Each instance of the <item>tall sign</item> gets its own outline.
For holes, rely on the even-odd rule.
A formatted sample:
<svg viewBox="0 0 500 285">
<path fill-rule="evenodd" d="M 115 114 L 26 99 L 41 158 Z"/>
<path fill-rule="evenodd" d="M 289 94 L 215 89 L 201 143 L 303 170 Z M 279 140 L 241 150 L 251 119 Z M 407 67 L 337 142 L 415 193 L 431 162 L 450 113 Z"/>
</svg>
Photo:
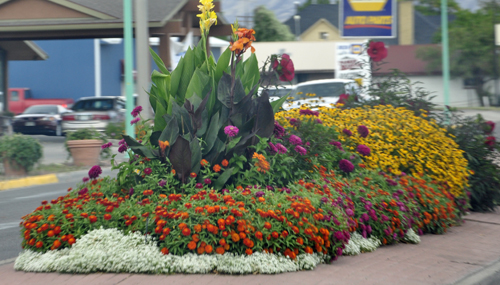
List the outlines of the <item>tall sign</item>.
<svg viewBox="0 0 500 285">
<path fill-rule="evenodd" d="M 335 50 L 335 59 L 336 63 L 335 72 L 335 78 L 342 79 L 353 79 L 363 88 L 369 88 L 371 81 L 371 75 L 370 60 L 366 50 L 366 42 L 337 42 Z"/>
<path fill-rule="evenodd" d="M 397 11 L 396 0 L 340 0 L 339 15 L 339 25 L 341 32 L 341 37 L 346 38 L 392 38 L 396 37 Z"/>
</svg>

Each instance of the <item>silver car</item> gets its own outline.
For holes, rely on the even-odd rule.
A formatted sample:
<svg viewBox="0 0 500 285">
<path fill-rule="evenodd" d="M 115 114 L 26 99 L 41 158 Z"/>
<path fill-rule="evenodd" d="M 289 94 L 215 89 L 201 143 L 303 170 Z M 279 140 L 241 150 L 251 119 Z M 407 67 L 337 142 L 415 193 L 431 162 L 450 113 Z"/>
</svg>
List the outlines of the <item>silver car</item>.
<svg viewBox="0 0 500 285">
<path fill-rule="evenodd" d="M 75 131 L 84 128 L 93 128 L 101 132 L 104 132 L 108 124 L 111 123 L 124 121 L 125 117 L 125 100 L 121 97 L 106 96 L 102 97 L 85 97 L 76 102 L 71 108 L 73 112 L 62 115 L 62 128 L 63 132 Z"/>
</svg>

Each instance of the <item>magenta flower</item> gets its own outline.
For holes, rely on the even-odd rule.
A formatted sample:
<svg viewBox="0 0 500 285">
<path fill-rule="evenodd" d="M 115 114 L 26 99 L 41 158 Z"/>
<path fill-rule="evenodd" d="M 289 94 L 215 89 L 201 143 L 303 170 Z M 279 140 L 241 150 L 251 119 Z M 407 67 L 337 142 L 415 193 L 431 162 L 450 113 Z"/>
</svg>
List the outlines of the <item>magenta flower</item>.
<svg viewBox="0 0 500 285">
<path fill-rule="evenodd" d="M 366 138 L 369 134 L 369 130 L 366 126 L 362 125 L 359 125 L 357 129 L 359 134 L 360 134 L 361 137 Z"/>
<path fill-rule="evenodd" d="M 80 195 L 83 195 L 87 193 L 88 193 L 88 187 L 87 189 L 86 187 L 78 191 L 79 196 Z"/>
<path fill-rule="evenodd" d="M 131 120 L 130 124 L 133 125 L 140 121 L 140 118 L 136 118 L 132 120 Z"/>
<path fill-rule="evenodd" d="M 135 191 L 133 187 L 132 186 L 129 190 L 129 194 L 128 192 L 129 196 L 133 195 Z"/>
<path fill-rule="evenodd" d="M 287 153 L 288 149 L 287 151 L 287 148 L 280 143 L 277 143 L 276 146 L 277 149 L 279 154 L 283 154 Z"/>
<path fill-rule="evenodd" d="M 319 116 L 319 112 L 318 111 L 314 111 L 309 109 L 300 109 L 299 112 L 300 115 L 306 115 Z"/>
<path fill-rule="evenodd" d="M 302 142 L 301 138 L 295 135 L 291 135 L 289 139 L 289 142 L 294 145 L 301 145 L 302 143 Z"/>
<path fill-rule="evenodd" d="M 195 188 L 199 189 L 203 188 L 203 184 L 201 183 L 196 183 Z"/>
<path fill-rule="evenodd" d="M 369 156 L 371 152 L 371 150 L 368 146 L 361 144 L 359 145 L 358 145 L 356 149 L 361 155 L 365 156 Z"/>
<path fill-rule="evenodd" d="M 102 145 L 101 148 L 101 149 L 105 149 L 111 147 L 112 146 L 112 142 L 108 142 L 108 143 Z"/>
<path fill-rule="evenodd" d="M 82 180 L 83 183 L 85 183 L 89 181 L 89 178 L 88 177 L 84 177 Z"/>
<path fill-rule="evenodd" d="M 229 137 L 234 137 L 238 134 L 239 130 L 236 126 L 229 125 L 224 128 L 224 133 Z"/>
<path fill-rule="evenodd" d="M 90 169 L 88 173 L 89 177 L 89 178 L 94 179 L 98 177 L 102 172 L 102 170 L 100 166 L 99 165 L 95 165 Z"/>
<path fill-rule="evenodd" d="M 125 143 L 121 145 L 120 146 L 118 149 L 119 152 L 122 153 L 126 151 L 128 147 Z"/>
<path fill-rule="evenodd" d="M 271 154 L 274 154 L 278 152 L 278 150 L 276 146 L 271 142 L 268 143 Z"/>
<path fill-rule="evenodd" d="M 159 181 L 158 185 L 161 187 L 165 186 L 167 182 L 163 179 Z"/>
<path fill-rule="evenodd" d="M 307 150 L 301 146 L 299 145 L 298 144 L 295 148 L 295 151 L 301 155 L 305 155 L 307 154 Z"/>
<path fill-rule="evenodd" d="M 296 118 L 292 118 L 289 120 L 291 125 L 297 127 L 301 124 L 300 123 L 299 120 L 295 119 Z"/>
<path fill-rule="evenodd" d="M 343 129 L 342 132 L 348 136 L 352 136 L 352 132 L 351 131 L 347 129 Z"/>
<path fill-rule="evenodd" d="M 295 75 L 294 65 L 288 54 L 282 54 L 280 62 L 276 57 L 272 63 L 272 67 L 279 77 L 279 80 L 284 81 L 292 81 Z"/>
<path fill-rule="evenodd" d="M 121 139 L 118 143 L 118 145 L 122 145 L 125 144 L 125 139 Z"/>
<path fill-rule="evenodd" d="M 142 106 L 138 106 L 134 108 L 131 113 L 134 118 L 138 116 L 141 111 L 143 110 Z"/>
<path fill-rule="evenodd" d="M 374 62 L 378 62 L 382 60 L 387 57 L 387 50 L 384 43 L 382 42 L 377 42 L 371 41 L 367 50 L 367 52 L 370 57 Z"/>
<path fill-rule="evenodd" d="M 211 179 L 207 178 L 205 180 L 204 178 L 204 183 L 208 185 L 212 183 Z"/>
<path fill-rule="evenodd" d="M 284 127 L 282 127 L 276 120 L 274 124 L 274 128 L 273 132 L 276 138 L 280 139 L 285 135 L 285 131 Z"/>
<path fill-rule="evenodd" d="M 259 191 L 255 193 L 255 196 L 258 197 L 262 197 L 266 194 L 262 191 Z"/>
<path fill-rule="evenodd" d="M 146 168 L 145 167 L 144 172 L 146 175 L 150 175 L 152 173 L 152 169 L 150 168 Z"/>
<path fill-rule="evenodd" d="M 341 142 L 336 141 L 332 140 L 329 144 L 330 144 L 336 147 L 340 150 L 344 150 L 343 149 Z"/>
<path fill-rule="evenodd" d="M 349 173 L 353 171 L 354 170 L 354 166 L 350 161 L 345 159 L 341 159 L 339 163 L 339 168 L 343 171 L 347 173 Z"/>
</svg>

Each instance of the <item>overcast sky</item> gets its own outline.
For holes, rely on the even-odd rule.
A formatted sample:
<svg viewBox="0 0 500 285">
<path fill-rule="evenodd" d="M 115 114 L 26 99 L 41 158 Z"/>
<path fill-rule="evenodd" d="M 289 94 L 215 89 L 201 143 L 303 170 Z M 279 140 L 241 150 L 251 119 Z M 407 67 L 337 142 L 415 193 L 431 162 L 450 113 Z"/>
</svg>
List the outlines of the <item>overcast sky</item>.
<svg viewBox="0 0 500 285">
<path fill-rule="evenodd" d="M 479 8 L 479 0 L 456 0 L 457 3 L 463 8 L 468 9 L 474 11 Z"/>
</svg>

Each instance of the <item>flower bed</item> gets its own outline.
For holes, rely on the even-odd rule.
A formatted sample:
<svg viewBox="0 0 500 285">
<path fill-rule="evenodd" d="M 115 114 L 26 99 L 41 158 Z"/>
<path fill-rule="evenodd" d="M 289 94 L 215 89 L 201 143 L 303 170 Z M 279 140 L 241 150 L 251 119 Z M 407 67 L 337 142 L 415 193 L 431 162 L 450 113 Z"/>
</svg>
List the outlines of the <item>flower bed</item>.
<svg viewBox="0 0 500 285">
<path fill-rule="evenodd" d="M 253 51 L 254 31 L 234 26 L 230 46 L 216 62 L 207 56 L 205 43 L 210 27 L 217 21 L 211 0 L 202 0 L 200 7 L 201 45 L 187 51 L 172 74 L 154 52 L 153 58 L 163 74 L 154 71 L 150 96 L 155 115 L 152 126 L 141 115 L 142 106 L 138 106 L 131 112 L 138 139 L 125 135 L 119 143 L 119 153 L 127 152 L 130 160 L 117 165 L 112 159 L 113 169 L 118 169 L 117 178 L 101 177 L 100 166 L 92 166 L 87 177 L 66 195 L 50 201 L 43 201 L 35 211 L 23 217 L 22 231 L 24 251 L 16 261 L 15 269 L 28 271 L 93 272 L 194 273 L 277 273 L 311 269 L 323 262 L 331 262 L 344 254 L 351 255 L 373 250 L 382 245 L 400 242 L 419 243 L 418 233 L 444 233 L 449 226 L 459 223 L 463 207 L 468 204 L 463 192 L 468 174 L 462 154 L 435 124 L 390 106 L 347 110 L 323 108 L 318 111 L 303 109 L 276 114 L 286 97 L 270 103 L 265 89 L 260 96 L 253 96 L 262 82 L 256 57 L 252 55 L 242 61 L 244 51 Z M 272 55 L 262 70 L 278 80 L 292 80 L 294 73 L 293 63 L 288 55 Z M 370 44 L 371 52 L 382 47 Z M 101 146 L 108 150 L 110 143 Z"/>
<path fill-rule="evenodd" d="M 344 110 L 337 108 L 320 108 L 317 117 L 324 125 L 336 127 L 341 132 L 337 139 L 337 144 L 348 150 L 362 154 L 364 150 L 356 148 L 360 145 L 367 146 L 371 151 L 371 155 L 361 155 L 365 166 L 372 169 L 378 169 L 398 175 L 402 172 L 410 173 L 414 176 L 420 177 L 426 174 L 448 186 L 451 193 L 457 197 L 465 196 L 463 189 L 467 186 L 467 180 L 470 173 L 467 167 L 467 160 L 463 157 L 463 153 L 452 139 L 446 135 L 446 131 L 440 128 L 434 123 L 417 116 L 413 112 L 403 108 L 395 108 L 389 105 L 381 105 L 370 108 L 357 108 Z M 277 114 L 277 120 L 286 127 L 292 127 L 289 117 L 298 120 L 308 118 L 312 115 L 302 114 L 300 109 L 295 109 Z"/>
</svg>

